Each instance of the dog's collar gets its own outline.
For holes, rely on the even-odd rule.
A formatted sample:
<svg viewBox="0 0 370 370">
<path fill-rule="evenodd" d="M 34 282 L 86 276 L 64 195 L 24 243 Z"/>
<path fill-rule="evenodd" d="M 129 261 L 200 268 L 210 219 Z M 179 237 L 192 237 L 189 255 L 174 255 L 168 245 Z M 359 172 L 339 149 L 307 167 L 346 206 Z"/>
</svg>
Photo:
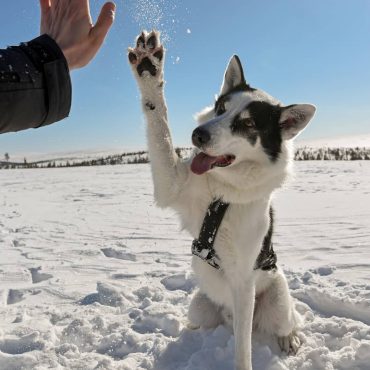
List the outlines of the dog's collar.
<svg viewBox="0 0 370 370">
<path fill-rule="evenodd" d="M 225 214 L 229 206 L 229 203 L 224 203 L 221 199 L 217 199 L 210 204 L 205 215 L 198 239 L 195 239 L 192 244 L 192 254 L 200 258 L 211 266 L 217 269 L 221 269 L 220 265 L 221 262 L 214 249 L 214 244 L 218 230 Z M 265 237 L 260 253 L 255 263 L 254 269 L 261 269 L 265 271 L 276 269 L 277 258 L 273 249 L 273 245 L 271 241 L 272 225 L 270 224 L 269 232 Z M 270 213 L 270 223 L 272 223 L 272 213 Z"/>
</svg>

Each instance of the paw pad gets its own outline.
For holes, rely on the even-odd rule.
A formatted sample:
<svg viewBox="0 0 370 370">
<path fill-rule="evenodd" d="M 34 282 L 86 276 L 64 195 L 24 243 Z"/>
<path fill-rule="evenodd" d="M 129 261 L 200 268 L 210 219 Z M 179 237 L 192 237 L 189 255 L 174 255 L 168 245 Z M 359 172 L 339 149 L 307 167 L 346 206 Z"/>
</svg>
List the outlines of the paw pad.
<svg viewBox="0 0 370 370">
<path fill-rule="evenodd" d="M 164 49 L 160 42 L 159 33 L 155 31 L 148 33 L 144 31 L 137 37 L 135 48 L 129 48 L 128 53 L 128 58 L 130 63 L 133 68 L 136 67 L 137 74 L 141 77 L 145 74 L 146 76 L 149 75 L 154 77 L 159 75 L 162 69 L 163 65 Z"/>
</svg>

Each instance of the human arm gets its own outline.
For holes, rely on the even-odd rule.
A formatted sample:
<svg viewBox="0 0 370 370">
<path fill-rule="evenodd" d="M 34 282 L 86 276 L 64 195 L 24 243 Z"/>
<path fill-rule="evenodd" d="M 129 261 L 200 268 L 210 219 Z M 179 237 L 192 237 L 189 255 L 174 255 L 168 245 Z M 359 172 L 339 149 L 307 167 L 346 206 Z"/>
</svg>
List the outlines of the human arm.
<svg viewBox="0 0 370 370">
<path fill-rule="evenodd" d="M 95 55 L 101 46 L 114 19 L 115 5 L 109 2 L 104 5 L 95 26 L 92 24 L 88 0 L 40 0 L 41 10 L 41 30 L 42 36 L 28 43 L 0 51 L 0 133 L 16 131 L 44 126 L 62 119 L 68 116 L 71 104 L 71 85 L 69 70 L 85 66 Z"/>
<path fill-rule="evenodd" d="M 47 35 L 43 35 L 29 42 L 16 47 L 10 47 L 4 50 L 0 50 L 0 133 L 12 132 L 47 125 L 60 120 L 68 116 L 70 110 L 72 89 L 67 62 L 62 52 L 54 40 Z"/>
</svg>

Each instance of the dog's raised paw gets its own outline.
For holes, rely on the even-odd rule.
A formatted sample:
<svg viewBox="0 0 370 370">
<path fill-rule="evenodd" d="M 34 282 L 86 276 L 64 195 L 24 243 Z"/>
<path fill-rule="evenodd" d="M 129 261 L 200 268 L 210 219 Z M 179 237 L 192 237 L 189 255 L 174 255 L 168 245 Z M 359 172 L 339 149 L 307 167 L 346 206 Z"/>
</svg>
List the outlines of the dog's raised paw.
<svg viewBox="0 0 370 370">
<path fill-rule="evenodd" d="M 293 332 L 287 336 L 282 337 L 278 337 L 278 343 L 282 351 L 289 355 L 295 355 L 298 351 L 298 350 L 301 345 L 301 341 L 299 337 L 296 333 Z"/>
<path fill-rule="evenodd" d="M 149 33 L 144 31 L 137 37 L 136 42 L 136 48 L 128 48 L 128 58 L 131 65 L 133 69 L 139 77 L 156 77 L 160 76 L 162 71 L 163 65 L 164 53 L 164 49 L 160 42 L 160 36 L 159 32 L 153 30 Z"/>
</svg>

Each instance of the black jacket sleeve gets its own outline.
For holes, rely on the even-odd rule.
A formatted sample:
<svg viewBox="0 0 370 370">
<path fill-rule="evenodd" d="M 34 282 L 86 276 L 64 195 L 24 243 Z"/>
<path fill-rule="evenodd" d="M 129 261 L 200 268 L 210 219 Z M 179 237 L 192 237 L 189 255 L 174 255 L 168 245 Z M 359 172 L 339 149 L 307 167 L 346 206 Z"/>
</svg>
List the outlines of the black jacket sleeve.
<svg viewBox="0 0 370 370">
<path fill-rule="evenodd" d="M 5 133 L 44 126 L 60 120 L 68 116 L 70 111 L 72 90 L 70 76 L 67 62 L 62 52 L 54 40 L 47 35 L 43 35 L 29 42 L 16 47 L 10 47 L 4 50 L 0 50 L 0 133 Z"/>
</svg>

